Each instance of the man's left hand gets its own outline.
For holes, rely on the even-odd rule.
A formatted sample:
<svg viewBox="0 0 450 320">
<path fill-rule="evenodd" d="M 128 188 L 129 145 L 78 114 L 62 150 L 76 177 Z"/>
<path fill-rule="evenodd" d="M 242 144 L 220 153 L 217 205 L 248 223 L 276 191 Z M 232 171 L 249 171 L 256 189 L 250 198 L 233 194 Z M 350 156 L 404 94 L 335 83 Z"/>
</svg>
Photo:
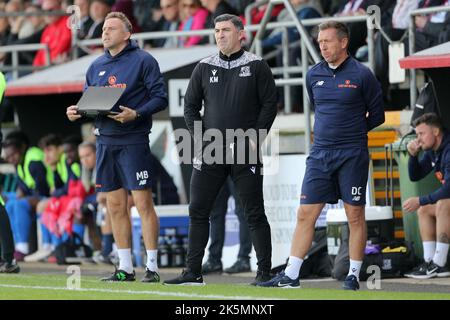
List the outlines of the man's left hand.
<svg viewBox="0 0 450 320">
<path fill-rule="evenodd" d="M 123 106 L 119 106 L 119 107 L 122 111 L 122 112 L 116 115 L 108 115 L 108 117 L 112 119 L 121 123 L 124 123 L 135 120 L 137 116 L 137 112 L 133 109 Z"/>
<path fill-rule="evenodd" d="M 404 201 L 403 206 L 404 211 L 407 212 L 413 212 L 418 210 L 420 206 L 419 197 L 413 197 Z"/>
</svg>

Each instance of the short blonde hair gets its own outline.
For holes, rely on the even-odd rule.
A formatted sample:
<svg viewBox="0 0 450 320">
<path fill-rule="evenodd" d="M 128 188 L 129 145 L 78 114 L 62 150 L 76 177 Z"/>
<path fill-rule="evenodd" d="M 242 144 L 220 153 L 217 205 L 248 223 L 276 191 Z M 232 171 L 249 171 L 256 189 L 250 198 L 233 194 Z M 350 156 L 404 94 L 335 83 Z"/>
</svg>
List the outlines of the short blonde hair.
<svg viewBox="0 0 450 320">
<path fill-rule="evenodd" d="M 126 31 L 132 33 L 132 25 L 130 21 L 124 13 L 120 12 L 111 12 L 106 16 L 105 21 L 109 19 L 116 18 L 120 20 L 121 20 L 125 27 Z"/>
</svg>

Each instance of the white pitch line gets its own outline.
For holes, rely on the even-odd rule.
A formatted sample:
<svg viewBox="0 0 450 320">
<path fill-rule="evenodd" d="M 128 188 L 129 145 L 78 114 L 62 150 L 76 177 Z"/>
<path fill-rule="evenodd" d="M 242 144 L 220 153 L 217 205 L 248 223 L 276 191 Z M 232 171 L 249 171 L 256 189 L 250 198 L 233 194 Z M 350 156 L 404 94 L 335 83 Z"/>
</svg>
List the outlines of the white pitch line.
<svg viewBox="0 0 450 320">
<path fill-rule="evenodd" d="M 163 296 L 183 297 L 188 298 L 218 299 L 250 300 L 282 300 L 282 299 L 271 297 L 264 297 L 242 296 L 209 295 L 191 294 L 185 293 L 153 291 L 144 291 L 122 290 L 105 289 L 89 288 L 71 289 L 63 287 L 32 286 L 22 285 L 18 285 L 0 284 L 0 287 L 11 288 L 26 289 L 47 290 L 81 292 L 92 292 L 115 293 L 138 294 L 145 294 Z"/>
</svg>

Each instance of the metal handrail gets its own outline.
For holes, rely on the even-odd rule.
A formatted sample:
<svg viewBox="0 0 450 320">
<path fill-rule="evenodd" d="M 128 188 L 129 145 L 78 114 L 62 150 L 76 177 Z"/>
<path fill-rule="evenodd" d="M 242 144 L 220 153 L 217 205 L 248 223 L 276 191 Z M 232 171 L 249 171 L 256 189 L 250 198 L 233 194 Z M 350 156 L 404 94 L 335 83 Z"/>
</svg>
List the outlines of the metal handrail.
<svg viewBox="0 0 450 320">
<path fill-rule="evenodd" d="M 409 34 L 409 55 L 413 55 L 415 52 L 415 16 L 419 15 L 435 13 L 440 12 L 446 12 L 450 11 L 450 6 L 440 6 L 436 7 L 426 8 L 414 10 L 410 13 L 410 22 L 408 30 Z M 414 108 L 417 98 L 417 86 L 416 81 L 417 83 L 416 70 L 414 69 L 410 69 L 410 108 Z"/>
<path fill-rule="evenodd" d="M 32 51 L 45 50 L 45 67 L 49 66 L 51 63 L 50 53 L 49 48 L 47 44 L 39 43 L 37 44 L 21 44 L 5 46 L 0 46 L 0 52 L 6 53 L 11 52 L 12 57 L 12 61 L 11 68 L 3 68 L 3 66 L 0 66 L 1 69 L 12 69 L 12 78 L 17 80 L 18 76 L 19 68 L 19 52 L 28 51 Z M 31 68 L 32 70 L 37 69 L 41 69 L 41 67 L 37 68 Z"/>
<path fill-rule="evenodd" d="M 244 16 L 246 21 L 246 25 L 247 41 L 250 42 L 253 40 L 253 34 L 250 32 L 252 31 L 248 29 L 248 26 L 250 26 L 252 21 L 252 15 L 251 17 L 252 11 L 253 9 L 266 4 L 270 1 L 268 0 L 263 0 L 259 1 L 255 1 L 255 3 L 251 4 L 248 5 L 245 9 Z"/>
</svg>

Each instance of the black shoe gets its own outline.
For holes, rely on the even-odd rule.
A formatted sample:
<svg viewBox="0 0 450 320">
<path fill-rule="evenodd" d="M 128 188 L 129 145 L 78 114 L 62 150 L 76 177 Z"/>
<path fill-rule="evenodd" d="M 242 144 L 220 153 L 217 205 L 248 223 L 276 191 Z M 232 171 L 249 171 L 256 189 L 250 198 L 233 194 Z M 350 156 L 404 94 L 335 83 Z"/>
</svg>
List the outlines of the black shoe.
<svg viewBox="0 0 450 320">
<path fill-rule="evenodd" d="M 448 266 L 441 267 L 436 264 L 432 261 L 428 262 L 425 262 L 415 269 L 414 269 L 410 272 L 404 274 L 405 278 L 406 277 L 417 279 L 428 279 L 436 277 L 446 277 L 450 276 L 450 270 Z"/>
<path fill-rule="evenodd" d="M 10 262 L 2 261 L 0 264 L 0 273 L 19 273 L 20 271 L 20 267 L 17 263 L 15 259 L 14 259 Z"/>
<path fill-rule="evenodd" d="M 202 266 L 202 274 L 207 275 L 205 274 L 222 273 L 222 263 L 220 262 L 214 262 L 210 260 L 209 260 L 204 264 Z"/>
<path fill-rule="evenodd" d="M 295 279 L 295 280 L 288 277 L 283 271 L 270 280 L 266 282 L 261 282 L 257 284 L 257 286 L 266 287 L 291 288 L 300 288 L 300 285 L 299 278 Z"/>
<path fill-rule="evenodd" d="M 230 267 L 225 269 L 224 272 L 227 273 L 232 274 L 246 272 L 250 272 L 251 270 L 250 263 L 248 259 L 239 259 Z"/>
<path fill-rule="evenodd" d="M 197 275 L 193 273 L 188 270 L 183 270 L 181 275 L 176 278 L 164 281 L 163 284 L 168 285 L 184 285 L 201 286 L 205 285 L 201 274 Z"/>
<path fill-rule="evenodd" d="M 158 273 L 154 271 L 152 271 L 147 268 L 146 269 L 145 274 L 143 278 L 142 277 L 141 282 L 150 283 L 159 283 L 160 281 L 160 277 Z"/>
<path fill-rule="evenodd" d="M 250 284 L 250 285 L 257 286 L 261 283 L 269 281 L 272 278 L 270 272 L 266 271 L 262 271 L 258 270 L 254 281 L 251 283 Z"/>
<path fill-rule="evenodd" d="M 112 282 L 120 282 L 135 281 L 135 273 L 134 269 L 132 273 L 128 273 L 122 270 L 118 269 L 116 269 L 114 273 L 111 276 L 107 277 L 101 279 L 101 281 Z"/>
<path fill-rule="evenodd" d="M 357 277 L 353 275 L 348 275 L 344 281 L 343 285 L 343 289 L 346 290 L 355 290 L 353 291 L 359 290 L 360 287 L 359 284 Z"/>
</svg>

